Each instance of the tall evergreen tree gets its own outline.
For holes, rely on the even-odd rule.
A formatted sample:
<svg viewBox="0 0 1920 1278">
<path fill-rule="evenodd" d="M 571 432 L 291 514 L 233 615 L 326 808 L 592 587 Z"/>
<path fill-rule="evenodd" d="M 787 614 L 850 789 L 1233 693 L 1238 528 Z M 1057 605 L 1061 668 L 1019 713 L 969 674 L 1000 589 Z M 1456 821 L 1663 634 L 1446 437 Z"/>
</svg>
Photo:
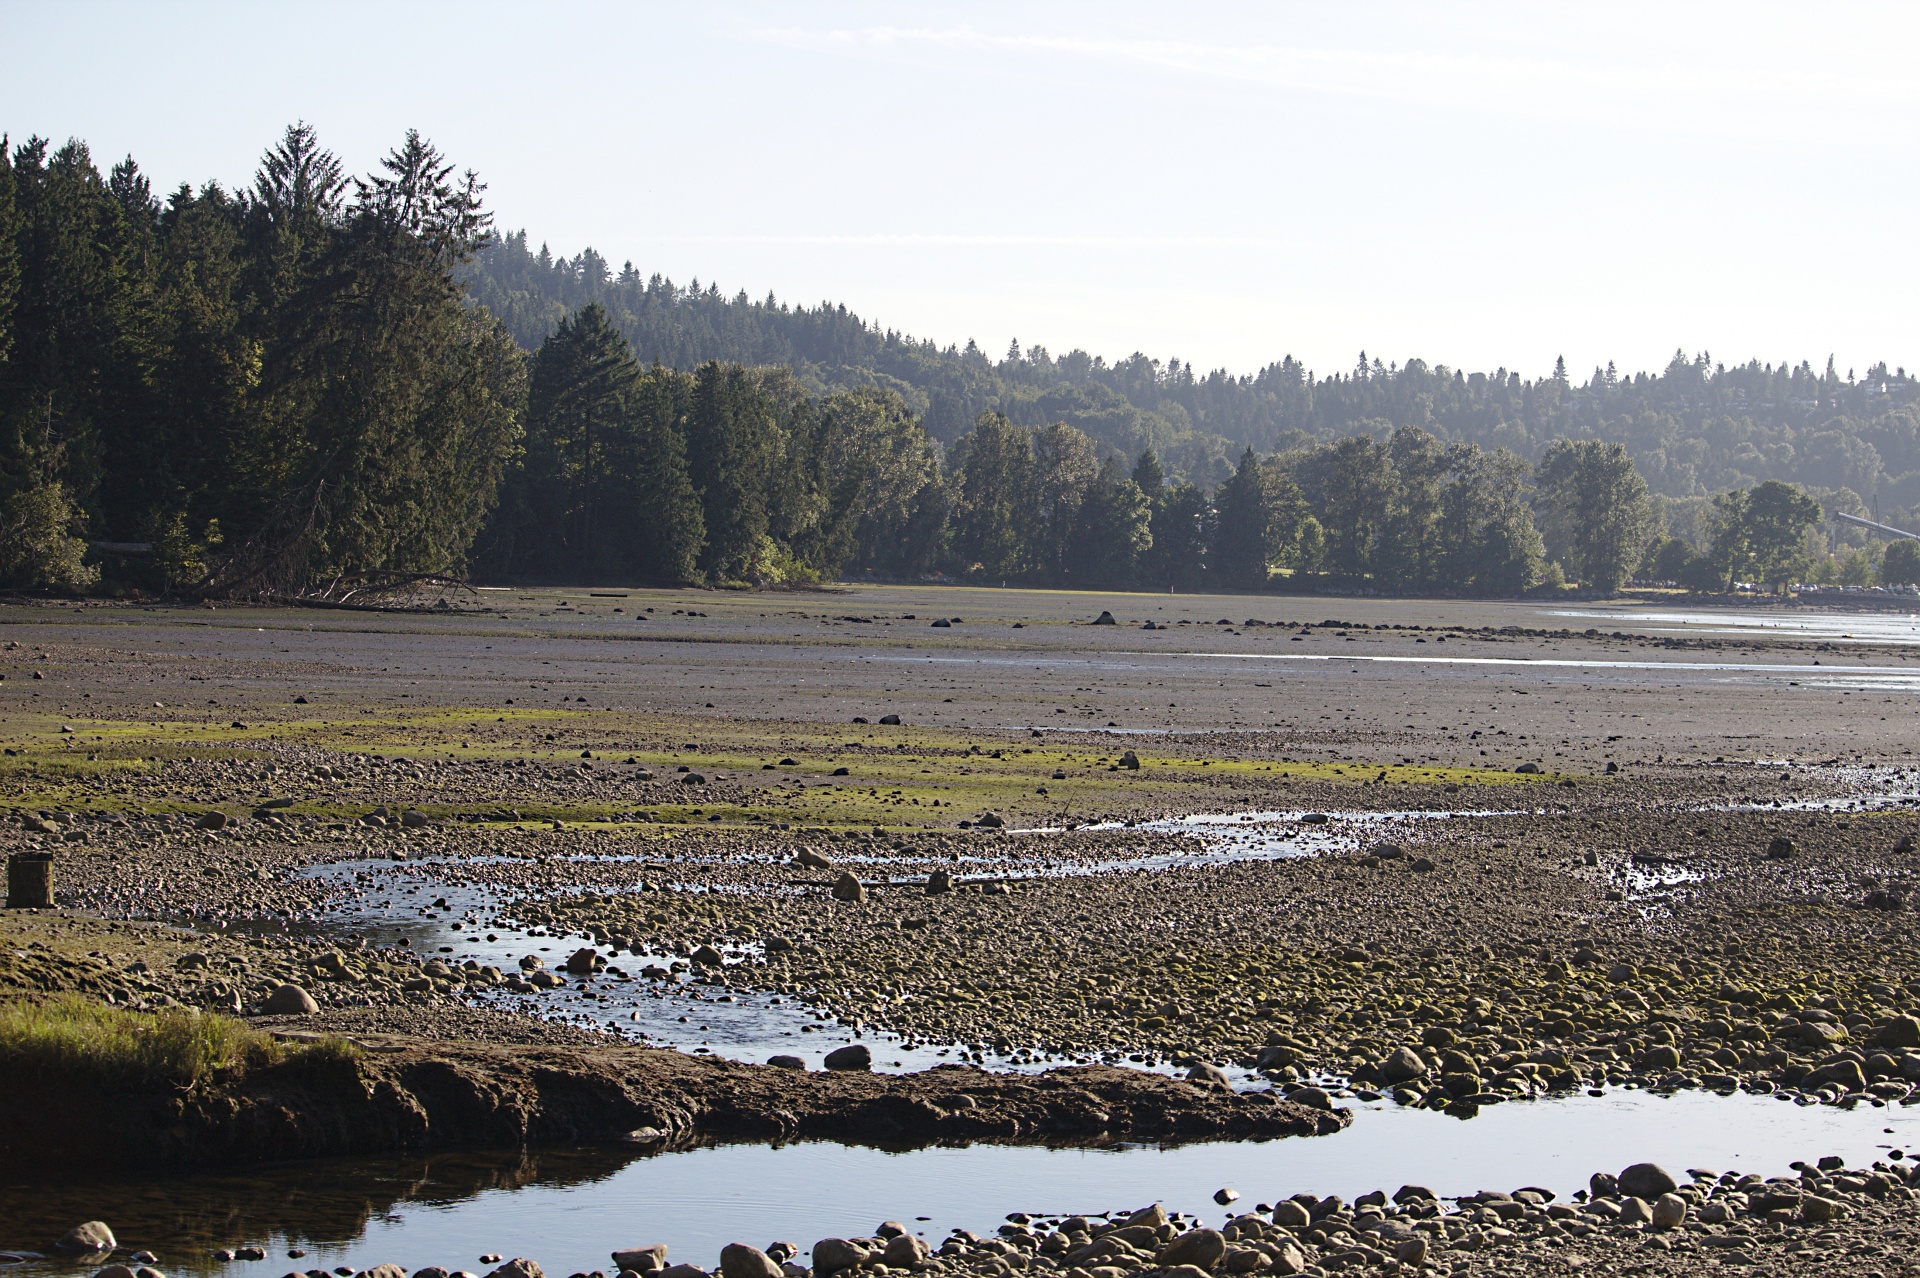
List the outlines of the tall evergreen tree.
<svg viewBox="0 0 1920 1278">
<path fill-rule="evenodd" d="M 1142 556 L 1151 546 L 1152 505 L 1137 483 L 1127 475 L 1116 456 L 1107 458 L 1083 497 L 1077 515 L 1077 527 L 1067 550 L 1064 584 L 1078 588 L 1122 588 L 1132 583 Z"/>
<path fill-rule="evenodd" d="M 706 539 L 699 561 L 702 571 L 715 581 L 753 580 L 771 547 L 768 537 L 770 524 L 769 497 L 783 449 L 773 404 L 743 367 L 709 362 L 696 372 L 687 434 L 690 476 L 701 501 Z"/>
</svg>

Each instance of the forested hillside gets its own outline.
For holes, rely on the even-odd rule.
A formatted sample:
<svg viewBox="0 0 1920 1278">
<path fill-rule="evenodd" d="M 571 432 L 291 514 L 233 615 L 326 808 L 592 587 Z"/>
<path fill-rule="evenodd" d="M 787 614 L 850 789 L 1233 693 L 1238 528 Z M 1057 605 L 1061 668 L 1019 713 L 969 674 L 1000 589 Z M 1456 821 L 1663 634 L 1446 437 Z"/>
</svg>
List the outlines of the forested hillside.
<svg viewBox="0 0 1920 1278">
<path fill-rule="evenodd" d="M 689 369 L 709 359 L 788 367 L 814 391 L 873 386 L 897 390 L 940 443 L 950 445 L 988 409 L 1028 427 L 1063 421 L 1129 457 L 1150 446 L 1173 472 L 1209 487 L 1225 477 L 1244 446 L 1267 452 L 1364 432 L 1381 440 L 1398 425 L 1419 426 L 1443 441 L 1509 448 L 1532 462 L 1557 438 L 1600 438 L 1623 443 L 1655 495 L 1687 499 L 1778 478 L 1821 490 L 1848 490 L 1886 516 L 1920 507 L 1920 379 L 1882 364 L 1856 373 L 1800 362 L 1724 364 L 1677 352 L 1665 369 L 1621 375 L 1609 366 L 1580 379 L 1562 369 L 1534 381 L 1512 371 L 1469 372 L 1412 360 L 1397 368 L 1362 356 L 1353 369 L 1320 376 L 1289 356 L 1248 375 L 1133 355 L 1112 365 L 1078 350 L 1056 356 L 1037 346 L 991 358 L 973 345 L 941 347 L 865 321 L 842 305 L 803 306 L 644 275 L 630 263 L 616 271 L 592 249 L 559 259 L 520 232 L 489 241 L 468 269 L 469 288 L 526 349 L 534 349 L 566 314 L 591 301 L 602 305 L 642 362 Z"/>
<path fill-rule="evenodd" d="M 102 173 L 82 142 L 0 144 L 0 588 L 327 598 L 423 574 L 494 582 L 768 584 L 866 575 L 1078 587 L 1519 594 L 1573 582 L 1606 593 L 1636 575 L 1717 591 L 1739 581 L 1910 582 L 1920 571 L 1911 548 L 1882 556 L 1861 531 L 1821 525 L 1833 509 L 1906 518 L 1920 481 L 1913 380 L 1878 367 L 1866 378 L 1678 358 L 1662 374 L 1538 380 L 1373 363 L 1321 378 L 1288 359 L 1250 376 L 1016 348 L 1000 360 L 879 330 L 839 307 L 801 308 L 611 271 L 590 253 L 562 262 L 492 234 L 479 183 L 411 132 L 371 175 L 354 179 L 303 125 L 268 150 L 250 184 L 155 191 L 131 157 Z"/>
</svg>

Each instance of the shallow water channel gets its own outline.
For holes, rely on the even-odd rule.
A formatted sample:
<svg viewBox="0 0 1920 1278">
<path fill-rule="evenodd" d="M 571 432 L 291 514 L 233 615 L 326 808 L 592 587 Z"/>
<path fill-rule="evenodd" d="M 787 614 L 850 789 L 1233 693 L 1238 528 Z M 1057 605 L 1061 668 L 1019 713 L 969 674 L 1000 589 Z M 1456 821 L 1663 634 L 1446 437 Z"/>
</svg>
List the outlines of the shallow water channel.
<svg viewBox="0 0 1920 1278">
<path fill-rule="evenodd" d="M 721 1146 L 645 1155 L 575 1150 L 496 1158 L 450 1155 L 430 1160 L 354 1160 L 273 1168 L 237 1175 L 117 1183 L 0 1185 L 0 1248 L 37 1249 L 81 1219 L 106 1219 L 127 1249 L 151 1248 L 167 1273 L 267 1278 L 298 1270 L 384 1263 L 484 1271 L 480 1253 L 532 1256 L 551 1274 L 608 1269 L 612 1249 L 665 1241 L 672 1257 L 711 1266 L 726 1242 L 788 1240 L 807 1248 L 819 1237 L 869 1232 L 884 1219 L 897 1219 L 936 1243 L 955 1227 L 987 1233 L 1013 1211 L 1044 1215 L 1130 1209 L 1156 1201 L 1214 1222 L 1229 1214 L 1211 1200 L 1223 1185 L 1243 1194 L 1236 1211 L 1301 1192 L 1353 1196 L 1413 1182 L 1446 1196 L 1535 1185 L 1568 1197 L 1593 1173 L 1652 1159 L 1679 1175 L 1689 1168 L 1787 1173 L 1789 1163 L 1835 1153 L 1857 1166 L 1920 1145 L 1920 1111 L 1890 1107 L 1845 1111 L 1757 1097 L 1615 1091 L 1606 1096 L 1493 1106 L 1468 1123 L 1424 1110 L 1362 1105 L 1350 1130 L 1332 1136 L 1249 1143 L 1099 1150 L 985 1146 L 894 1151 L 820 1143 Z M 92 1270 L 37 1256 L 0 1272 L 52 1276 Z M 267 1249 L 267 1260 L 219 1264 L 210 1253 L 249 1244 Z"/>
<path fill-rule="evenodd" d="M 877 1069 L 890 1072 L 922 1069 L 965 1058 L 1003 1070 L 1035 1071 L 1063 1063 L 1059 1057 L 991 1056 L 973 1044 L 918 1043 L 835 1019 L 791 998 L 729 984 L 726 976 L 753 954 L 739 949 L 719 975 L 688 968 L 668 978 L 646 978 L 642 972 L 688 965 L 675 953 L 614 954 L 605 973 L 591 982 L 535 994 L 488 993 L 479 997 L 687 1051 L 761 1063 L 775 1053 L 797 1055 L 814 1069 L 833 1048 L 858 1040 L 870 1045 Z M 507 923 L 513 891 L 465 881 L 454 870 L 477 862 L 356 860 L 315 867 L 308 874 L 355 886 L 361 892 L 354 904 L 335 910 L 321 925 L 324 932 L 343 941 L 387 946 L 404 943 L 424 958 L 440 956 L 455 964 L 471 959 L 516 972 L 522 957 L 533 954 L 555 969 L 592 939 L 527 932 Z M 1176 850 L 1150 856 L 1087 862 L 1021 855 L 1015 868 L 980 877 L 1023 877 L 1157 871 L 1180 867 L 1324 855 L 1394 838 L 1419 823 L 1481 813 L 1259 811 L 1218 816 L 1204 815 L 1142 824 L 1142 828 L 1177 836 Z M 1166 1060 L 1124 1059 L 1117 1053 L 1112 1062 L 1172 1072 Z M 1008 841 L 1043 841 L 1052 831 L 1012 831 Z M 1249 1074 L 1242 1085 L 1265 1084 Z"/>
</svg>

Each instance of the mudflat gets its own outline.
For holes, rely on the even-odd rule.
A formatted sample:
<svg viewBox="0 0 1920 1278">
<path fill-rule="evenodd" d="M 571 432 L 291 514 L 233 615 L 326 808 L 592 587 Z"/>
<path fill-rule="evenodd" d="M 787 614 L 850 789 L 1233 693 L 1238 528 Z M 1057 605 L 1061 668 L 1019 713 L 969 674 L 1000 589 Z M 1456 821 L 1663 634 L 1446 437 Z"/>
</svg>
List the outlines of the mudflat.
<svg viewBox="0 0 1920 1278">
<path fill-rule="evenodd" d="M 1190 1134 L 1336 1130 L 1342 1097 L 1363 1091 L 1467 1115 L 1486 1105 L 1610 1086 L 1787 1092 L 1840 1105 L 1901 1104 L 1920 1080 L 1920 990 L 1910 896 L 1920 793 L 1912 727 L 1920 658 L 1905 614 L 1366 599 L 1124 595 L 922 587 L 845 587 L 819 592 L 496 591 L 417 611 L 14 605 L 0 612 L 0 793 L 6 849 L 52 851 L 58 908 L 1 915 L 0 989 L 16 1000 L 73 992 L 139 1012 L 178 1004 L 220 1010 L 284 1034 L 348 1036 L 369 1079 L 405 1059 L 507 1078 L 527 1052 L 633 1052 L 623 1038 L 787 1064 L 734 1066 L 725 1124 L 708 1114 L 707 1061 L 647 1050 L 645 1070 L 665 1080 L 682 1060 L 687 1129 L 858 1134 L 794 1102 L 797 1073 L 858 1034 L 876 1059 L 1020 1069 L 1130 1065 L 1194 1076 L 1076 1105 L 1057 1138 L 1113 1138 L 1180 1134 L 1185 1092 L 1272 1085 L 1276 1112 L 1250 1125 L 1220 1109 Z M 996 1129 L 922 1073 L 861 1083 L 920 1112 L 928 1139 L 1020 1139 L 1049 1131 L 1009 1099 Z M 395 1149 L 481 1144 L 461 1116 L 515 1141 L 532 1129 L 423 1104 L 424 1121 L 383 1126 Z M 750 1008 L 791 1051 L 701 1033 Z M 225 1130 L 195 1147 L 243 1159 L 245 1142 Z"/>
</svg>

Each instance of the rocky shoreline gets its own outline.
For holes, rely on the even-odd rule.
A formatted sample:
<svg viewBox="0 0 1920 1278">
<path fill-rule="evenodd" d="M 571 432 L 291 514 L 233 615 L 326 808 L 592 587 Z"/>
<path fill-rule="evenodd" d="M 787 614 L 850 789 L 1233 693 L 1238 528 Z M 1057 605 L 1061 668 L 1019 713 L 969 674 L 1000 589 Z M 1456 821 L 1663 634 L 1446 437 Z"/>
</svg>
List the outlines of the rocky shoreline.
<svg viewBox="0 0 1920 1278">
<path fill-rule="evenodd" d="M 1159 1206 L 1064 1218 L 1017 1212 L 985 1235 L 959 1228 L 943 1239 L 928 1240 L 898 1222 L 884 1221 L 872 1234 L 820 1238 L 807 1249 L 785 1241 L 727 1244 L 714 1264 L 671 1260 L 664 1244 L 614 1246 L 608 1267 L 570 1278 L 883 1278 L 893 1275 L 971 1275 L 987 1278 L 1056 1273 L 1065 1278 L 1192 1278 L 1265 1274 L 1321 1278 L 1345 1272 L 1466 1276 L 1618 1270 L 1630 1274 L 1678 1275 L 1727 1270 L 1750 1275 L 1829 1273 L 1881 1278 L 1912 1274 L 1920 1165 L 1897 1153 L 1866 1168 L 1847 1168 L 1837 1156 L 1796 1166 L 1798 1175 L 1769 1177 L 1695 1168 L 1679 1176 L 1650 1162 L 1592 1176 L 1588 1188 L 1566 1201 L 1538 1186 L 1445 1199 L 1416 1184 L 1362 1195 L 1352 1202 L 1306 1194 L 1232 1213 L 1219 1228 Z M 537 1259 L 479 1254 L 482 1271 L 380 1264 L 350 1274 L 360 1278 L 547 1278 Z M 104 1222 L 76 1226 L 54 1249 L 77 1259 L 109 1260 L 120 1245 Z M 159 1257 L 142 1250 L 125 1265 L 106 1265 L 94 1278 L 165 1278 Z M 267 1259 L 265 1249 L 243 1244 L 215 1252 L 213 1260 Z M 287 1278 L 335 1278 L 335 1273 L 320 1269 L 288 1273 Z M 1224 1206 L 1237 1201 L 1238 1192 L 1224 1186 L 1215 1197 Z"/>
</svg>

